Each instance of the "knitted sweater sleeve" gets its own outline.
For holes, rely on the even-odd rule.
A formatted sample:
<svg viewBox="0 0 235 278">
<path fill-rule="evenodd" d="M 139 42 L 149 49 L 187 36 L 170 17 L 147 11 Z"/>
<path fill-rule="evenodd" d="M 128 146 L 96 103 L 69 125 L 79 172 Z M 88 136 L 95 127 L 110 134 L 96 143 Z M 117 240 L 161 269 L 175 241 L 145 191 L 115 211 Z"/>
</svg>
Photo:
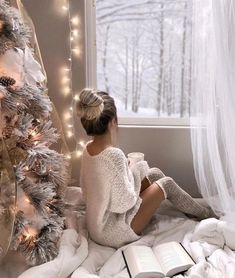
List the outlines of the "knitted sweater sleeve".
<svg viewBox="0 0 235 278">
<path fill-rule="evenodd" d="M 111 160 L 113 165 L 112 174 L 110 177 L 111 191 L 110 198 L 109 211 L 116 213 L 124 213 L 130 209 L 136 204 L 138 197 L 139 192 L 136 192 L 133 176 L 131 172 L 128 168 L 127 160 L 124 154 L 121 150 L 117 149 L 113 154 Z"/>
</svg>

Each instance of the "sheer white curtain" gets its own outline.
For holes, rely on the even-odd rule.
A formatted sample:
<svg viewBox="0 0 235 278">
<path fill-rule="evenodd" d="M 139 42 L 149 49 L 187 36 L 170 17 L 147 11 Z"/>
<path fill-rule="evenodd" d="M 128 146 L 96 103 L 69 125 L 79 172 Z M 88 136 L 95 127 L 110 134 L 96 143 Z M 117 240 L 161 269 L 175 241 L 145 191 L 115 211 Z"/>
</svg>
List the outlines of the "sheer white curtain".
<svg viewBox="0 0 235 278">
<path fill-rule="evenodd" d="M 191 136 L 195 173 L 199 187 L 204 198 L 206 199 L 213 209 L 221 211 L 229 222 L 235 223 L 235 7 L 234 0 L 194 0 L 193 11 L 193 92 L 192 97 Z"/>
</svg>

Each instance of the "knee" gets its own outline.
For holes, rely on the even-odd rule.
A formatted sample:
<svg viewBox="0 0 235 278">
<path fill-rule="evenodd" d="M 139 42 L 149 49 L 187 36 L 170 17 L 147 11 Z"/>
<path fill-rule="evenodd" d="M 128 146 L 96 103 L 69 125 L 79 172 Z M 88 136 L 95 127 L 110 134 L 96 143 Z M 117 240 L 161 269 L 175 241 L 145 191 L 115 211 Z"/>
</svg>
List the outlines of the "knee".
<svg viewBox="0 0 235 278">
<path fill-rule="evenodd" d="M 175 190 L 175 184 L 174 180 L 170 177 L 165 176 L 165 177 L 162 178 L 157 181 L 156 182 L 163 192 L 164 194 L 165 199 L 169 199 L 171 195 Z"/>
<path fill-rule="evenodd" d="M 146 176 L 150 183 L 151 184 L 157 181 L 165 176 L 163 172 L 158 168 L 150 168 L 148 171 Z"/>
<path fill-rule="evenodd" d="M 171 188 L 175 186 L 176 184 L 173 178 L 166 176 L 163 177 L 156 182 L 160 185 L 160 186 L 165 187 Z"/>
</svg>

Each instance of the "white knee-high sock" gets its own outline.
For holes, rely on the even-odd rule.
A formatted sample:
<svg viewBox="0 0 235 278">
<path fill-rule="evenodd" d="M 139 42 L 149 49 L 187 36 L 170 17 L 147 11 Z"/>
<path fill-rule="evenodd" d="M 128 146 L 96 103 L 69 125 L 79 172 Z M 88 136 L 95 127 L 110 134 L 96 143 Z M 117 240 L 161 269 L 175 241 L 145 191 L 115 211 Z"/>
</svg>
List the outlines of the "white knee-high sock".
<svg viewBox="0 0 235 278">
<path fill-rule="evenodd" d="M 150 184 L 152 184 L 161 178 L 165 176 L 163 172 L 158 168 L 150 168 L 147 173 L 146 177 L 148 180 Z"/>
<path fill-rule="evenodd" d="M 174 180 L 170 177 L 165 176 L 165 177 L 158 179 L 156 182 L 160 187 L 163 190 L 164 194 L 169 201 L 174 205 L 174 207 L 183 212 L 187 214 L 189 214 L 195 216 L 200 219 L 203 219 L 211 217 L 216 217 L 216 216 L 212 210 L 201 205 L 196 201 L 186 192 L 178 186 Z"/>
</svg>

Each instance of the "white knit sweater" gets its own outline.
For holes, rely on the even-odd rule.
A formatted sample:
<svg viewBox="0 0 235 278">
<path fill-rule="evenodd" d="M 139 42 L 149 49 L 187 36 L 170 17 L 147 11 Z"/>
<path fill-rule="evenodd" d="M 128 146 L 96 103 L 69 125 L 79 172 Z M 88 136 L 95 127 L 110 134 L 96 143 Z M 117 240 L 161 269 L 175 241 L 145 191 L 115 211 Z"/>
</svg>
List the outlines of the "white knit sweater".
<svg viewBox="0 0 235 278">
<path fill-rule="evenodd" d="M 108 147 L 97 155 L 91 156 L 85 147 L 82 158 L 81 176 L 81 186 L 84 194 L 86 205 L 86 221 L 88 230 L 91 238 L 99 244 L 110 246 L 117 248 L 127 243 L 137 240 L 140 237 L 131 229 L 130 224 L 132 220 L 139 208 L 142 200 L 139 196 L 141 184 L 141 180 L 145 177 L 149 168 L 146 161 L 138 162 L 130 169 L 126 158 L 124 154 L 120 149 L 113 147 Z"/>
</svg>

